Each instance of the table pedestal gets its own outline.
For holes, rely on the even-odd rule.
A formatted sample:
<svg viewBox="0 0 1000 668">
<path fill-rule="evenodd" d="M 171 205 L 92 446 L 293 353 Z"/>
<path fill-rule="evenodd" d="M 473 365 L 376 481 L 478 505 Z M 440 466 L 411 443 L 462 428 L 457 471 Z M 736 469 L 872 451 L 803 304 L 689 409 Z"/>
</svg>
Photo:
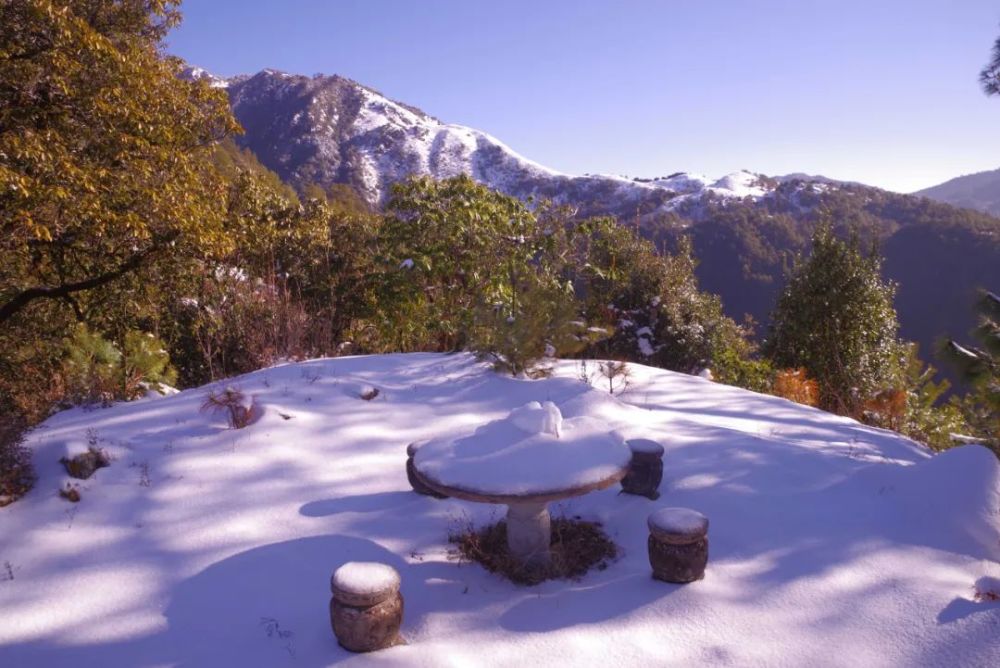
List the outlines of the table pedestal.
<svg viewBox="0 0 1000 668">
<path fill-rule="evenodd" d="M 550 546 L 551 532 L 550 517 L 546 503 L 532 502 L 508 503 L 507 522 L 507 540 L 510 553 L 524 565 L 530 567 L 543 567 L 548 565 L 550 560 Z"/>
</svg>

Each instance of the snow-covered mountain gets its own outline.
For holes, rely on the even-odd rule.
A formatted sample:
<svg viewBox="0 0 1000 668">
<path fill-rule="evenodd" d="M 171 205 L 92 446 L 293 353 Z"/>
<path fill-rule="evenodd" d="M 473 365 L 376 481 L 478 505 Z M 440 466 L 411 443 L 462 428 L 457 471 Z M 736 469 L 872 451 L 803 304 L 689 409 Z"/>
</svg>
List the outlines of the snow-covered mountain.
<svg viewBox="0 0 1000 668">
<path fill-rule="evenodd" d="M 495 189 L 521 198 L 542 197 L 577 207 L 584 215 L 609 213 L 632 217 L 674 211 L 703 198 L 762 198 L 772 191 L 778 182 L 744 170 L 717 179 L 681 172 L 664 177 L 644 179 L 607 175 L 572 176 L 560 173 L 522 156 L 495 137 L 474 128 L 446 123 L 404 103 L 394 101 L 366 86 L 341 76 L 300 76 L 268 69 L 256 74 L 225 80 L 193 67 L 186 73 L 189 78 L 205 79 L 228 90 L 234 113 L 247 132 L 239 141 L 254 152 L 264 164 L 293 185 L 347 183 L 355 187 L 370 203 L 384 202 L 392 184 L 414 174 L 445 178 L 464 173 Z"/>
</svg>

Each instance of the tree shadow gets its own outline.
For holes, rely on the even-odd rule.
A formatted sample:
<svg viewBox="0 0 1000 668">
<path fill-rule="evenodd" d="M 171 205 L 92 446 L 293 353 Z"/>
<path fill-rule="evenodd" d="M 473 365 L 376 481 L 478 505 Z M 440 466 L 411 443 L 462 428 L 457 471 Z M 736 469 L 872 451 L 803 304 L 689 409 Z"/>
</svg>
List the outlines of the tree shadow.
<svg viewBox="0 0 1000 668">
<path fill-rule="evenodd" d="M 354 495 L 314 501 L 305 504 L 298 510 L 301 515 L 309 517 L 324 517 L 344 513 L 353 512 L 366 513 L 375 512 L 398 511 L 408 506 L 421 503 L 424 498 L 412 491 L 395 491 L 370 494 Z"/>
<path fill-rule="evenodd" d="M 393 566 L 401 575 L 403 596 L 416 603 L 429 585 L 439 587 L 455 575 L 455 565 L 437 562 L 409 564 L 401 557 L 370 540 L 346 535 L 327 535 L 297 539 L 254 548 L 222 560 L 172 587 L 164 616 L 167 628 L 158 633 L 130 639 L 90 644 L 57 644 L 49 640 L 13 644 L 0 648 L 0 666 L 72 665 L 82 667 L 167 665 L 203 667 L 249 665 L 303 665 L 332 665 L 355 656 L 337 645 L 329 623 L 330 574 L 348 561 L 375 561 Z M 402 630 L 436 607 L 433 600 L 409 605 Z M 476 597 L 466 597 L 466 606 L 477 607 Z M 385 652 L 407 651 L 403 646 Z"/>
<path fill-rule="evenodd" d="M 589 586 L 580 585 L 565 588 L 553 593 L 525 599 L 505 611 L 500 618 L 500 625 L 506 630 L 524 633 L 542 633 L 579 625 L 598 624 L 630 613 L 674 593 L 682 586 L 660 582 L 653 579 L 648 570 Z"/>
</svg>

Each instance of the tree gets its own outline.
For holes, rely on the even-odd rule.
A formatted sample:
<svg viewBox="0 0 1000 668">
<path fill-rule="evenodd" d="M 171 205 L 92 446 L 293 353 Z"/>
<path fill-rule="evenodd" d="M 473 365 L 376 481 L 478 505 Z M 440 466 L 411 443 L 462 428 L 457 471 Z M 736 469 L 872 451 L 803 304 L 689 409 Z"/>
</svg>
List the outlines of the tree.
<svg viewBox="0 0 1000 668">
<path fill-rule="evenodd" d="M 681 238 L 677 252 L 658 254 L 652 244 L 612 219 L 595 219 L 582 227 L 587 246 L 576 263 L 578 290 L 585 297 L 587 314 L 593 319 L 610 322 L 615 330 L 611 337 L 594 347 L 595 354 L 616 359 L 640 362 L 686 373 L 695 373 L 708 366 L 725 369 L 719 380 L 729 383 L 746 381 L 750 375 L 743 372 L 743 363 L 750 355 L 752 347 L 744 338 L 745 333 L 734 321 L 723 315 L 721 300 L 716 296 L 700 290 L 694 272 L 696 264 L 689 239 Z"/>
<path fill-rule="evenodd" d="M 957 369 L 972 388 L 965 402 L 966 412 L 970 422 L 1000 446 L 1000 295 L 984 290 L 975 304 L 979 317 L 979 324 L 972 333 L 979 345 L 963 345 L 952 339 L 945 340 L 940 351 L 943 357 Z"/>
<path fill-rule="evenodd" d="M 881 260 L 876 251 L 863 256 L 856 235 L 847 241 L 836 238 L 828 226 L 821 226 L 812 238 L 812 252 L 808 260 L 797 262 L 773 312 L 770 335 L 765 344 L 765 353 L 781 368 L 804 368 L 808 376 L 819 383 L 821 408 L 842 414 L 861 417 L 865 401 L 881 389 L 895 385 L 899 381 L 901 350 L 897 337 L 898 325 L 893 305 L 894 285 L 882 280 L 880 273 Z"/>
<path fill-rule="evenodd" d="M 215 177 L 210 157 L 213 145 L 238 129 L 223 93 L 203 83 L 179 80 L 180 62 L 159 52 L 160 41 L 180 18 L 171 0 L 21 0 L 0 4 L 0 162 L 0 327 L 41 300 L 57 300 L 82 315 L 86 293 L 140 270 L 160 257 L 181 252 L 210 252 L 225 245 L 220 207 L 221 181 Z"/>
<path fill-rule="evenodd" d="M 476 183 L 464 175 L 441 181 L 418 177 L 394 186 L 379 242 L 379 253 L 383 268 L 380 305 L 386 341 L 399 350 L 453 350 L 465 347 L 478 304 L 514 304 L 520 280 L 529 265 L 537 266 L 550 242 L 534 213 L 523 202 Z"/>
<path fill-rule="evenodd" d="M 32 422 L 44 416 L 51 403 L 47 388 L 37 388 L 33 377 L 55 378 L 64 339 L 74 321 L 86 322 L 102 332 L 111 328 L 119 346 L 136 320 L 150 315 L 151 280 L 174 273 L 170 265 L 178 258 L 200 257 L 230 250 L 224 227 L 224 184 L 211 160 L 216 143 L 238 130 L 223 91 L 178 78 L 181 62 L 160 52 L 161 40 L 180 19 L 173 0 L 21 0 L 0 3 L 0 206 L 0 411 L 15 410 Z"/>
<path fill-rule="evenodd" d="M 990 60 L 986 66 L 981 70 L 979 79 L 984 92 L 988 95 L 996 95 L 1000 94 L 1000 37 L 993 44 Z"/>
</svg>

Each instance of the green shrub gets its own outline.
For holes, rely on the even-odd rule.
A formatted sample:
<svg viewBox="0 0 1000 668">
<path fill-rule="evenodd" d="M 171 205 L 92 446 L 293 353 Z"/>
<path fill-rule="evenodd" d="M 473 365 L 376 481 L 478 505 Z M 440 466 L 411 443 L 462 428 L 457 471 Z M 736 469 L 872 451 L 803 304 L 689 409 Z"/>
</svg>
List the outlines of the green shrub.
<svg viewBox="0 0 1000 668">
<path fill-rule="evenodd" d="M 160 390 L 162 386 L 175 383 L 177 377 L 161 341 L 152 334 L 135 331 L 125 333 L 124 354 L 114 344 L 99 333 L 92 331 L 83 324 L 79 324 L 65 344 L 66 354 L 63 365 L 63 373 L 66 383 L 66 398 L 75 403 L 109 403 L 117 399 L 132 400 L 142 395 L 146 389 Z"/>
<path fill-rule="evenodd" d="M 772 317 L 771 332 L 764 349 L 775 365 L 785 368 L 804 368 L 809 376 L 819 383 L 819 407 L 838 413 L 861 418 L 866 402 L 882 389 L 896 385 L 900 375 L 898 325 L 893 305 L 894 285 L 882 280 L 880 273 L 881 259 L 874 251 L 866 256 L 862 254 L 856 237 L 846 242 L 835 237 L 829 227 L 821 227 L 813 238 L 812 255 L 806 260 L 798 263 L 782 293 Z"/>
</svg>

